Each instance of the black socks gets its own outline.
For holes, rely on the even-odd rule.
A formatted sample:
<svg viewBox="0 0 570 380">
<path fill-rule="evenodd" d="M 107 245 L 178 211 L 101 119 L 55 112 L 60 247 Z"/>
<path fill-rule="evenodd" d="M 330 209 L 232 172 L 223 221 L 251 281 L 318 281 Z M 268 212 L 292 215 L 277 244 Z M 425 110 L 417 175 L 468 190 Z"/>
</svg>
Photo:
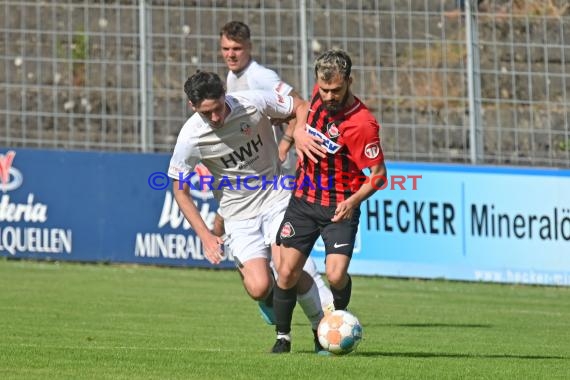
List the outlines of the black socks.
<svg viewBox="0 0 570 380">
<path fill-rule="evenodd" d="M 276 285 L 274 288 L 274 294 L 273 303 L 275 316 L 276 328 L 277 333 L 285 334 L 289 334 L 291 330 L 291 324 L 293 311 L 297 301 L 297 295 L 296 286 L 290 289 L 282 289 Z"/>
<path fill-rule="evenodd" d="M 350 275 L 348 275 L 349 280 L 347 284 L 344 289 L 339 290 L 332 287 L 330 288 L 333 295 L 334 301 L 334 305 L 336 310 L 346 310 L 347 307 L 350 301 L 352 288 L 352 281 Z"/>
</svg>

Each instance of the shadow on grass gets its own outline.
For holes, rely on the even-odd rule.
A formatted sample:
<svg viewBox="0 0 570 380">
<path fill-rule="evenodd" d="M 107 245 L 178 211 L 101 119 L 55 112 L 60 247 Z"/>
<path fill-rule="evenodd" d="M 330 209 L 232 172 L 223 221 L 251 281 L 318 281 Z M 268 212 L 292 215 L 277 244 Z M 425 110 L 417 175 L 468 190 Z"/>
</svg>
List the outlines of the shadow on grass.
<svg viewBox="0 0 570 380">
<path fill-rule="evenodd" d="M 568 360 L 570 358 L 562 356 L 532 355 L 499 354 L 458 353 L 434 352 L 393 352 L 371 351 L 357 351 L 345 356 L 356 357 L 384 357 L 407 358 L 446 358 L 469 359 L 512 359 L 535 360 Z M 300 350 L 295 352 L 306 354 L 314 354 L 313 351 Z M 345 357 L 342 355 L 332 355 L 330 356 L 323 356 L 326 357 Z"/>
<path fill-rule="evenodd" d="M 447 323 L 410 323 L 394 324 L 372 323 L 366 323 L 365 326 L 382 327 L 399 327 L 422 328 L 491 328 L 494 326 L 490 324 L 469 324 Z M 292 326 L 306 326 L 306 323 L 293 323 Z"/>
<path fill-rule="evenodd" d="M 493 359 L 514 359 L 537 360 L 553 360 L 551 359 L 559 360 L 563 359 L 565 360 L 570 358 L 562 356 L 540 355 L 527 355 L 505 354 L 488 354 L 466 353 L 427 352 L 391 352 L 369 351 L 363 351 L 361 352 L 356 352 L 349 354 L 352 356 L 375 357 L 397 357 L 420 358 L 471 358 L 478 359 L 476 358 Z"/>
<path fill-rule="evenodd" d="M 542 355 L 526 355 L 504 354 L 489 354 L 467 353 L 428 352 L 392 352 L 370 351 L 357 351 L 350 354 L 351 357 L 395 357 L 418 358 L 454 358 L 463 359 L 467 358 L 478 359 L 512 359 L 535 360 L 566 360 L 570 359 L 569 357 L 562 356 Z M 492 324 L 469 324 L 447 323 L 414 323 L 392 324 L 381 324 L 367 323 L 366 326 L 389 327 L 429 328 L 493 328 Z M 312 351 L 298 351 L 301 353 L 312 353 Z M 334 354 L 332 357 L 336 357 Z"/>
<path fill-rule="evenodd" d="M 387 326 L 401 327 L 424 328 L 490 328 L 493 326 L 489 324 L 468 324 L 446 323 L 405 323 L 401 324 L 390 324 Z"/>
</svg>

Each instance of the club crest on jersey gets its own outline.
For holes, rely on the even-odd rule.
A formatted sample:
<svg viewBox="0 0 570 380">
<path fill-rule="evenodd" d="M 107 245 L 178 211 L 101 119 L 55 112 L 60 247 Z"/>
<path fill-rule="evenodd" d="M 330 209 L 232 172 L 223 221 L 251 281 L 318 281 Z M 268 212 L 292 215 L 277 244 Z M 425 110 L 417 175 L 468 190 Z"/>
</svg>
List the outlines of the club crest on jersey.
<svg viewBox="0 0 570 380">
<path fill-rule="evenodd" d="M 289 238 L 294 236 L 295 235 L 295 231 L 293 227 L 290 222 L 286 222 L 282 227 L 281 229 L 280 236 L 282 238 Z"/>
<path fill-rule="evenodd" d="M 240 129 L 242 134 L 248 136 L 250 136 L 251 132 L 251 127 L 246 122 L 242 122 L 240 125 Z"/>
<path fill-rule="evenodd" d="M 338 137 L 340 133 L 338 128 L 335 122 L 331 122 L 327 124 L 327 130 L 328 136 L 332 139 L 334 139 Z"/>
<path fill-rule="evenodd" d="M 333 154 L 340 150 L 342 146 L 338 144 L 324 134 L 318 131 L 314 128 L 310 126 L 307 123 L 306 128 L 307 132 L 312 135 L 318 137 L 323 140 L 322 145 L 326 148 L 327 152 Z"/>
<path fill-rule="evenodd" d="M 371 159 L 377 158 L 380 152 L 380 148 L 378 143 L 371 143 L 367 145 L 366 144 L 364 151 L 365 156 Z"/>
</svg>

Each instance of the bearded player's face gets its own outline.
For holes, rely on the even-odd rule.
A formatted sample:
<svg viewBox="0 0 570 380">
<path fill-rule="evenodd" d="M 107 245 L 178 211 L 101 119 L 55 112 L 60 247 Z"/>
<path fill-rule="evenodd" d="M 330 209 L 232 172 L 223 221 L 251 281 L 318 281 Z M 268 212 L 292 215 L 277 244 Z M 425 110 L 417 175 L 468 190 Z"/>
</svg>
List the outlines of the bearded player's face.
<svg viewBox="0 0 570 380">
<path fill-rule="evenodd" d="M 319 93 L 324 105 L 329 112 L 337 112 L 345 107 L 347 100 L 348 100 L 352 78 L 346 78 L 340 74 L 336 73 L 330 80 L 326 81 L 321 78 L 317 78 L 317 84 Z"/>
</svg>

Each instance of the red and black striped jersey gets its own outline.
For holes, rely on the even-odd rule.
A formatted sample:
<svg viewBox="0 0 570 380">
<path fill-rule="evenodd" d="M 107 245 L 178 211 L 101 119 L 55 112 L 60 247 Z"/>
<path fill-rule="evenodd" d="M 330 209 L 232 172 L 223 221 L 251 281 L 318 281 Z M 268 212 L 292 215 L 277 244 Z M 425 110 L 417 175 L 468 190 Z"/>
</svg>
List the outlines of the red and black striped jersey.
<svg viewBox="0 0 570 380">
<path fill-rule="evenodd" d="M 326 109 L 315 86 L 308 115 L 306 128 L 308 132 L 323 139 L 323 144 L 327 149 L 327 155 L 316 163 L 306 158 L 298 161 L 294 196 L 304 199 L 308 202 L 332 207 L 345 200 L 357 191 L 362 186 L 363 169 L 383 162 L 384 158 L 380 142 L 380 126 L 374 116 L 360 100 L 355 97 L 355 102 L 341 111 L 332 114 Z"/>
</svg>

